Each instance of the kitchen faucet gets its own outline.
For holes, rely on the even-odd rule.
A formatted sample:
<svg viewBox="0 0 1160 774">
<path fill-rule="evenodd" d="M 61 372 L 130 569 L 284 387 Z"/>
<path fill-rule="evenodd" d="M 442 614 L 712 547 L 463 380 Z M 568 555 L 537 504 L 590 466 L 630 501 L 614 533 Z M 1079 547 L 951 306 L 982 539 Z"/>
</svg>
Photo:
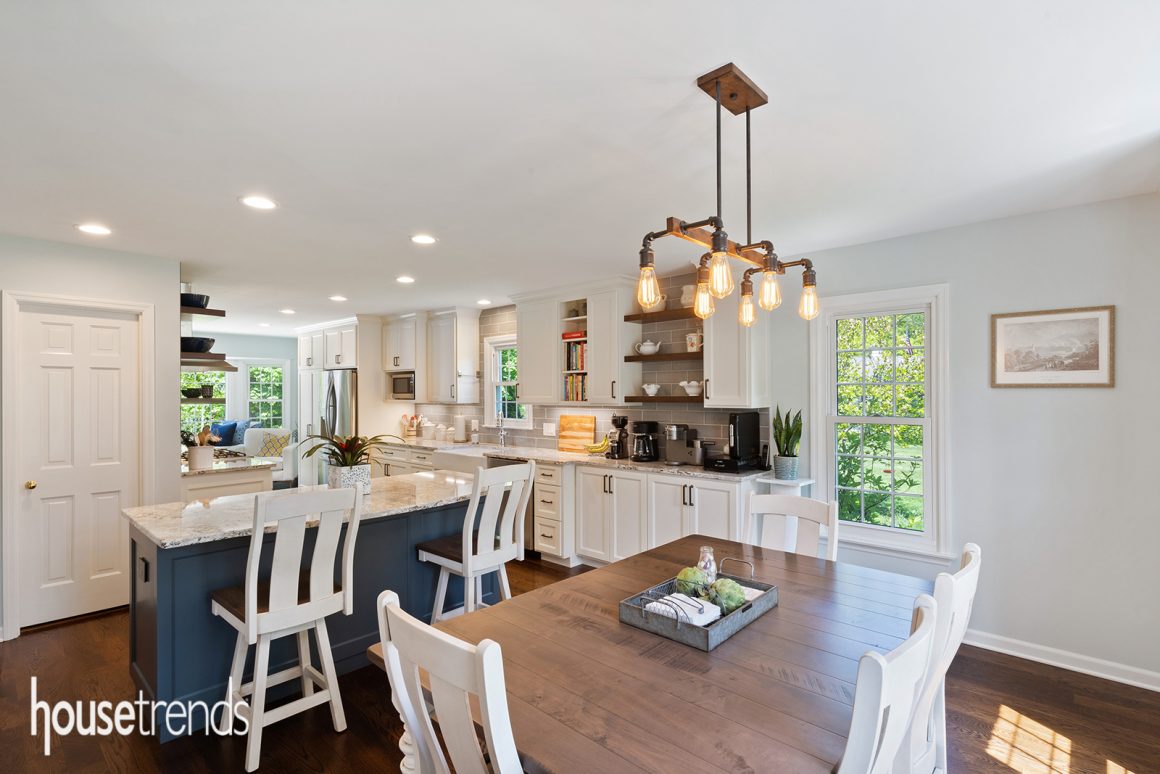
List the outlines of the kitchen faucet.
<svg viewBox="0 0 1160 774">
<path fill-rule="evenodd" d="M 507 431 L 503 424 L 503 416 L 502 411 L 497 413 L 497 422 L 499 442 L 499 446 L 502 448 L 506 448 L 506 437 Z"/>
</svg>

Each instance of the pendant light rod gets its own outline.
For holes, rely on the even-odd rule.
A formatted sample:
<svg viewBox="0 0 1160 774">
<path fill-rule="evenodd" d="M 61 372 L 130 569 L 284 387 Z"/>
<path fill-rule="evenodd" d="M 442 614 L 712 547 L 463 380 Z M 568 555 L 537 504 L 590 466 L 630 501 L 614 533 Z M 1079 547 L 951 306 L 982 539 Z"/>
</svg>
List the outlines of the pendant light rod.
<svg viewBox="0 0 1160 774">
<path fill-rule="evenodd" d="M 722 152 L 721 129 L 721 89 L 720 80 L 716 80 L 716 216 L 720 224 L 722 212 Z M 716 228 L 722 228 L 719 224 Z"/>
<path fill-rule="evenodd" d="M 746 243 L 752 243 L 752 229 L 751 164 L 750 121 L 750 110 L 748 105 L 745 110 L 746 154 Z"/>
</svg>

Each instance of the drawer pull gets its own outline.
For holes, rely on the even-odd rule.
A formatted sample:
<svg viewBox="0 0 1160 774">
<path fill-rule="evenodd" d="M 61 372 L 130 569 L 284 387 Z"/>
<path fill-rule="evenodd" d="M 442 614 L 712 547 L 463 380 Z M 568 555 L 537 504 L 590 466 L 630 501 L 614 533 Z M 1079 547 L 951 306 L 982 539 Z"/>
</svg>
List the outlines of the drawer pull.
<svg viewBox="0 0 1160 774">
<path fill-rule="evenodd" d="M 540 503 L 545 504 L 552 504 L 555 502 L 551 500 L 540 499 Z"/>
<path fill-rule="evenodd" d="M 545 534 L 541 532 L 540 535 L 541 538 L 549 539 L 553 539 L 555 535 Z"/>
</svg>

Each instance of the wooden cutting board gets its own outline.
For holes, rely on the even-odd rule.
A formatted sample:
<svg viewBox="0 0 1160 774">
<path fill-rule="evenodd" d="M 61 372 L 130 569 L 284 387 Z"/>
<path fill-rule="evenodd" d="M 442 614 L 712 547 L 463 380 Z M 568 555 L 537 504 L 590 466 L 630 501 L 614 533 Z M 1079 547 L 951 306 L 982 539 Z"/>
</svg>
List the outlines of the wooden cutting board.
<svg viewBox="0 0 1160 774">
<path fill-rule="evenodd" d="M 569 452 L 586 453 L 585 445 L 594 444 L 596 421 L 595 416 L 571 415 L 563 415 L 559 417 L 558 428 L 558 451 Z"/>
</svg>

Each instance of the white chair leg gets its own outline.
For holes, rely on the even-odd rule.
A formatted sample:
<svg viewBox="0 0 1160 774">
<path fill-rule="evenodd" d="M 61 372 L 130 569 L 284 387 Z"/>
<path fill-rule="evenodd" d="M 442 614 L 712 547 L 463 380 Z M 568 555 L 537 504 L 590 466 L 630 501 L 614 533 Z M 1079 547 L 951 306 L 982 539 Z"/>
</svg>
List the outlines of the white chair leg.
<svg viewBox="0 0 1160 774">
<path fill-rule="evenodd" d="M 244 667 L 248 649 L 248 643 L 244 634 L 239 632 L 237 638 L 226 692 L 225 701 L 232 707 L 235 702 L 235 695 L 240 695 L 244 673 Z M 219 732 L 224 734 L 232 731 L 232 724 L 227 725 L 226 720 L 235 718 L 235 714 L 228 708 L 223 710 L 222 717 L 219 723 Z"/>
<path fill-rule="evenodd" d="M 448 568 L 440 567 L 440 572 L 437 584 L 435 599 L 432 613 L 431 622 L 433 624 L 441 620 L 445 603 L 449 574 Z"/>
<path fill-rule="evenodd" d="M 263 728 L 269 661 L 270 641 L 266 635 L 259 635 L 257 646 L 254 671 L 253 690 L 246 753 L 246 772 L 252 772 L 258 769 Z"/>
<path fill-rule="evenodd" d="M 309 641 L 309 630 L 303 630 L 298 633 L 297 638 L 299 665 L 302 670 L 302 675 L 300 680 L 303 696 L 309 696 L 313 694 L 314 690 L 314 683 L 307 674 L 307 670 L 311 665 L 311 657 Z"/>
<path fill-rule="evenodd" d="M 501 565 L 498 571 L 500 587 L 501 600 L 510 600 L 512 597 L 509 580 L 506 571 L 506 565 Z"/>
<path fill-rule="evenodd" d="M 934 737 L 936 756 L 936 770 L 944 773 L 948 771 L 947 752 L 946 714 L 945 699 L 945 678 L 935 696 L 933 706 L 933 715 Z"/>
<path fill-rule="evenodd" d="M 336 732 L 345 731 L 347 726 L 341 699 L 338 681 L 326 625 L 325 619 L 321 619 L 316 622 L 315 633 L 320 659 L 330 698 L 330 706 L 333 724 Z"/>
</svg>

